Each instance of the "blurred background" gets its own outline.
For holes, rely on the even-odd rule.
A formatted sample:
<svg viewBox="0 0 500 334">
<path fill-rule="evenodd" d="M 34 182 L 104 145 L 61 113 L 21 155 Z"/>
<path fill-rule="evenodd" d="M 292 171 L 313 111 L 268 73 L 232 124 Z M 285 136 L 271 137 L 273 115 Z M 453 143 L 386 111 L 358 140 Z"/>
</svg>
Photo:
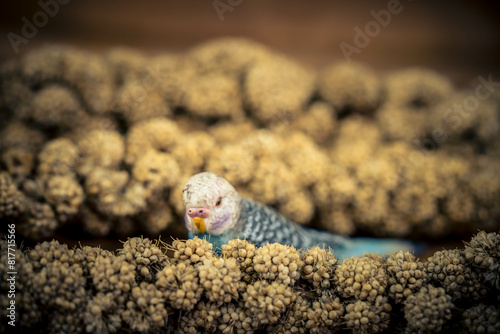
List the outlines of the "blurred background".
<svg viewBox="0 0 500 334">
<path fill-rule="evenodd" d="M 333 61 L 344 57 L 339 45 L 343 42 L 353 45 L 357 27 L 364 31 L 367 24 L 375 19 L 370 12 L 387 10 L 388 4 L 397 2 L 387 0 L 347 2 L 321 0 L 305 1 L 231 1 L 236 6 L 222 7 L 227 1 L 98 1 L 63 1 L 44 25 L 40 27 L 34 37 L 19 46 L 19 54 L 15 53 L 7 36 L 10 32 L 22 36 L 23 16 L 33 23 L 33 16 L 42 9 L 40 3 L 51 4 L 51 0 L 2 1 L 0 5 L 0 28 L 2 35 L 0 54 L 1 59 L 16 57 L 47 42 L 69 44 L 96 51 L 108 49 L 113 46 L 128 46 L 152 54 L 183 51 L 201 42 L 221 36 L 243 36 L 265 44 L 296 59 L 305 65 L 320 68 Z M 451 78 L 458 84 L 468 81 L 480 74 L 499 73 L 500 45 L 500 1 L 414 1 L 402 0 L 397 8 L 399 13 L 391 16 L 389 24 L 381 29 L 360 52 L 352 54 L 352 60 L 366 62 L 377 70 L 396 69 L 416 65 L 431 68 Z M 42 25 L 45 21 L 41 16 L 36 18 Z M 215 6 L 224 14 L 219 15 Z"/>
<path fill-rule="evenodd" d="M 20 59 L 30 51 L 47 44 L 66 44 L 85 50 L 103 53 L 114 47 L 125 47 L 138 50 L 150 57 L 166 53 L 182 53 L 199 44 L 220 37 L 243 37 L 268 46 L 273 50 L 291 57 L 304 66 L 318 71 L 335 61 L 349 60 L 366 63 L 380 73 L 417 66 L 431 69 L 451 80 L 457 88 L 465 87 L 478 76 L 500 78 L 500 19 L 500 1 L 427 1 L 395 0 L 346 2 L 321 0 L 303 1 L 224 0 L 208 1 L 122 1 L 31 0 L 22 2 L 0 1 L 0 29 L 2 36 L 0 47 L 0 61 L 14 58 Z M 94 244 L 102 244 L 102 240 L 95 239 Z"/>
</svg>

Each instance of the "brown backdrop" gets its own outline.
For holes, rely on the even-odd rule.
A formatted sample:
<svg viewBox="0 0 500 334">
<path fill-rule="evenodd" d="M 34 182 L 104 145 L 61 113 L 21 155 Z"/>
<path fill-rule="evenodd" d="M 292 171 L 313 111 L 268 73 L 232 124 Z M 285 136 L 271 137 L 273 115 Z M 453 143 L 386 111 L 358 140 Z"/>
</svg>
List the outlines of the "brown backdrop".
<svg viewBox="0 0 500 334">
<path fill-rule="evenodd" d="M 224 21 L 220 20 L 212 1 L 136 1 L 58 0 L 67 3 L 59 6 L 57 11 L 28 43 L 20 45 L 18 56 L 46 42 L 67 43 L 92 50 L 100 50 L 119 45 L 137 48 L 149 53 L 158 53 L 164 51 L 181 51 L 208 39 L 227 35 L 244 36 L 266 44 L 292 56 L 309 66 L 320 68 L 329 62 L 344 58 L 339 45 L 343 41 L 354 46 L 355 26 L 364 30 L 367 23 L 374 20 L 370 12 L 386 9 L 390 1 L 331 1 L 323 0 L 301 1 L 226 0 L 220 2 L 237 4 L 224 14 Z M 381 30 L 359 54 L 354 54 L 352 59 L 366 62 L 380 70 L 406 67 L 416 65 L 433 68 L 451 77 L 458 83 L 466 82 L 479 74 L 499 73 L 500 45 L 500 4 L 496 1 L 438 1 L 400 0 L 401 13 L 391 16 L 391 22 Z M 2 37 L 0 45 L 0 59 L 16 57 L 7 37 L 10 32 L 22 35 L 23 17 L 33 23 L 33 16 L 42 9 L 39 1 L 2 1 L 0 5 L 0 33 Z M 41 3 L 51 3 L 57 0 L 41 0 Z"/>
</svg>

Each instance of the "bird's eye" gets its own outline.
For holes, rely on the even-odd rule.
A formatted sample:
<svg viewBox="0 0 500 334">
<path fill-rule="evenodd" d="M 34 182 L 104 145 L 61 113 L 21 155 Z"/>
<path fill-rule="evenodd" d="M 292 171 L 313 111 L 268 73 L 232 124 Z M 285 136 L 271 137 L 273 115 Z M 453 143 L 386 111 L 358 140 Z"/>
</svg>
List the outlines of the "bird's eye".
<svg viewBox="0 0 500 334">
<path fill-rule="evenodd" d="M 222 197 L 219 197 L 216 203 L 216 207 L 219 207 L 222 203 Z"/>
</svg>

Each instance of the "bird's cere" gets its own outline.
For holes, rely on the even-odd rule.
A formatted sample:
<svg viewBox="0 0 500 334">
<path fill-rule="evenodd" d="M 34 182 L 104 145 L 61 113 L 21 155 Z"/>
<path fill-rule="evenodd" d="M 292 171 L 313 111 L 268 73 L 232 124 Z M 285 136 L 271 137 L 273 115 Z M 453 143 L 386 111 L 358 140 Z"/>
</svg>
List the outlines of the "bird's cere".
<svg viewBox="0 0 500 334">
<path fill-rule="evenodd" d="M 187 211 L 187 215 L 192 218 L 195 225 L 195 226 L 200 233 L 204 233 L 206 231 L 205 218 L 209 217 L 210 211 L 210 210 L 206 208 L 194 208 L 192 209 L 188 209 Z"/>
</svg>

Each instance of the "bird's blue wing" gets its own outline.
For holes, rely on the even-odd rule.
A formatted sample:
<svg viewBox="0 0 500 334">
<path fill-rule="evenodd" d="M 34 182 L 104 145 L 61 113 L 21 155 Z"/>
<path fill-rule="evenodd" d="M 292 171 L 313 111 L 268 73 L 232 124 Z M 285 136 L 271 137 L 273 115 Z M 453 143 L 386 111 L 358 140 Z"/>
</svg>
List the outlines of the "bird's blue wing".
<svg viewBox="0 0 500 334">
<path fill-rule="evenodd" d="M 406 240 L 394 239 L 358 238 L 351 238 L 327 232 L 312 229 L 301 226 L 289 220 L 274 209 L 248 199 L 243 199 L 242 204 L 242 215 L 240 219 L 244 220 L 244 236 L 247 240 L 260 246 L 269 243 L 279 242 L 280 244 L 291 245 L 298 249 L 305 249 L 316 246 L 331 248 L 336 256 L 340 259 L 353 256 L 360 256 L 364 253 L 374 252 L 383 255 L 399 250 L 408 251 L 418 251 L 424 246 Z"/>
<path fill-rule="evenodd" d="M 289 220 L 274 209 L 245 198 L 242 201 L 242 209 L 240 219 L 244 220 L 244 236 L 247 240 L 260 246 L 269 243 L 275 242 L 286 245 L 291 245 L 298 249 L 312 247 L 317 245 L 335 248 L 343 247 L 350 242 L 348 238 L 328 233 L 305 228 Z"/>
</svg>

